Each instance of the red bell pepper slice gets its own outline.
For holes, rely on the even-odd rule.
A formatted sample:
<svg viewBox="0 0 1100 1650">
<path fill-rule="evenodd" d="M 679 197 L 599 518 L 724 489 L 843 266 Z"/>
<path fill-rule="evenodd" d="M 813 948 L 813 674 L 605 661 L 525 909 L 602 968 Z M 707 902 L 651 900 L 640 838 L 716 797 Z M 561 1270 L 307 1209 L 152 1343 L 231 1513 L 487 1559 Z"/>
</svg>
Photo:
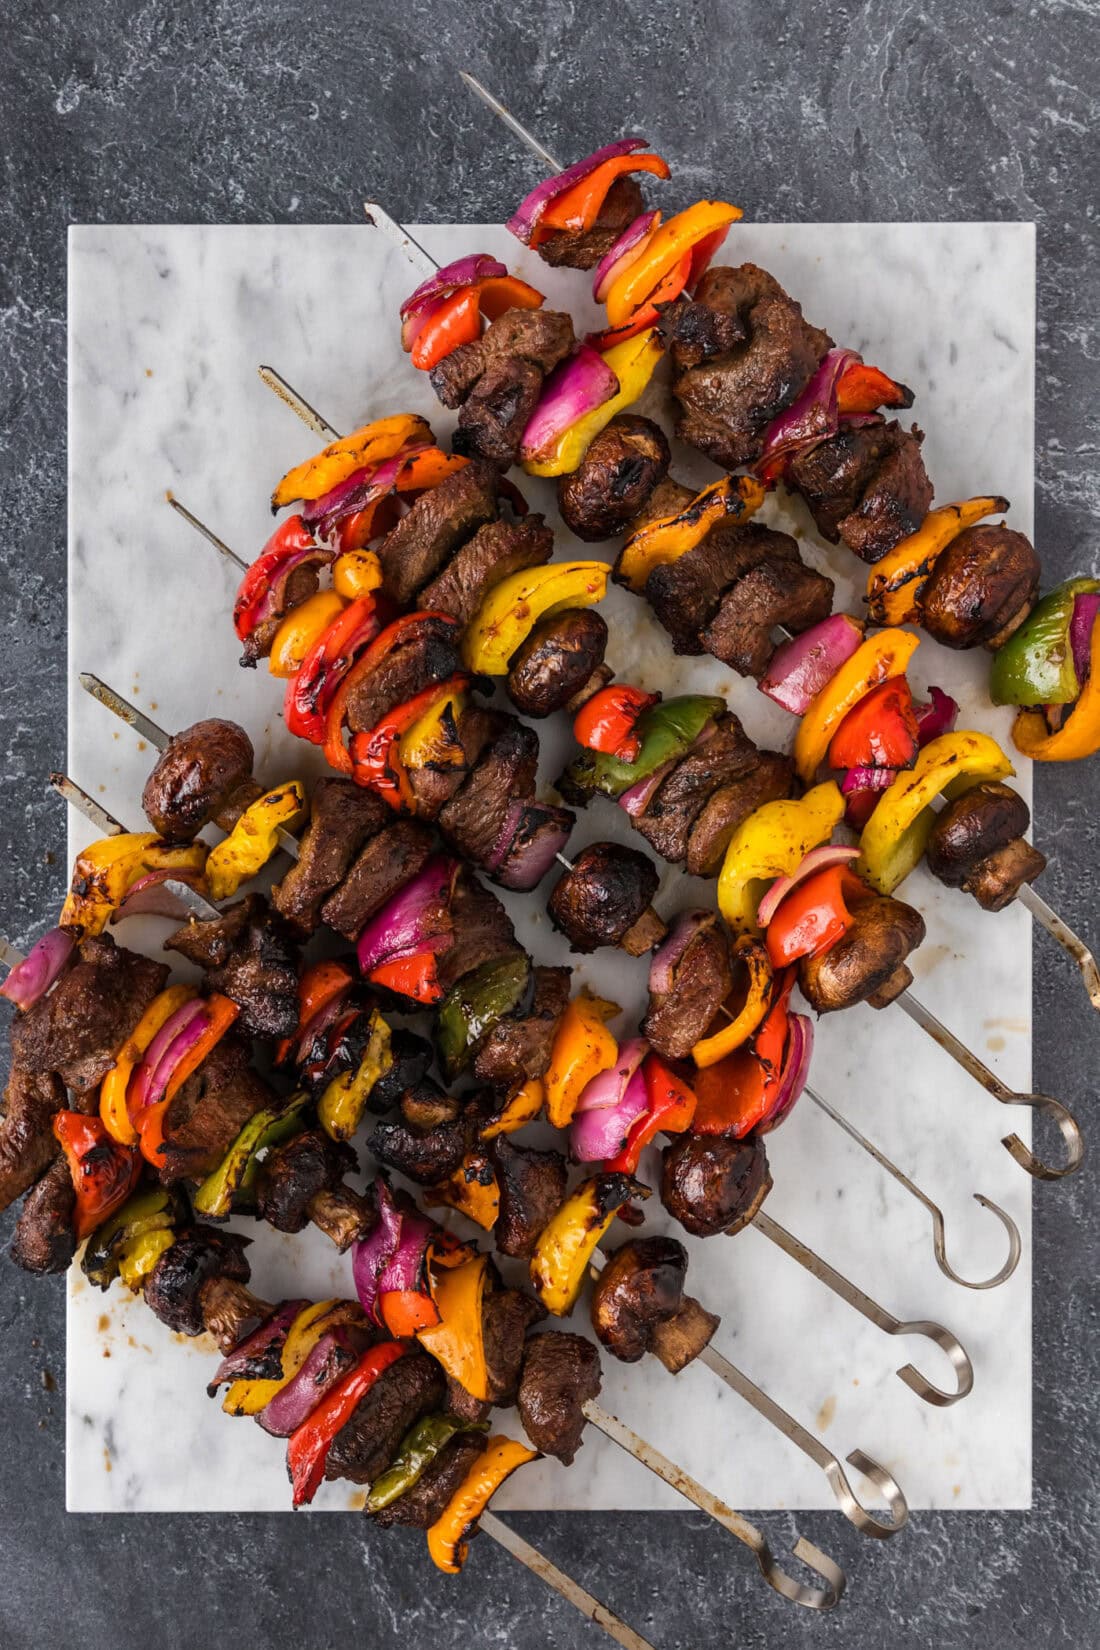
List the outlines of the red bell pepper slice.
<svg viewBox="0 0 1100 1650">
<path fill-rule="evenodd" d="M 416 802 L 398 748 L 402 736 L 431 705 L 449 690 L 457 692 L 468 685 L 469 677 L 461 672 L 448 679 L 433 683 L 391 711 L 371 730 L 353 735 L 350 745 L 352 776 L 358 785 L 375 790 L 394 808 L 415 811 Z"/>
<path fill-rule="evenodd" d="M 342 992 L 352 985 L 354 976 L 347 964 L 335 959 L 325 959 L 309 967 L 301 977 L 298 986 L 299 1013 L 297 1030 L 294 1036 L 281 1039 L 277 1047 L 274 1064 L 279 1065 L 284 1063 L 310 1021 Z"/>
<path fill-rule="evenodd" d="M 323 1479 L 326 1459 L 331 1443 L 384 1371 L 406 1353 L 408 1347 L 398 1342 L 383 1342 L 369 1349 L 350 1372 L 326 1396 L 312 1413 L 290 1436 L 287 1447 L 287 1466 L 292 1485 L 293 1507 L 311 1502 Z"/>
<path fill-rule="evenodd" d="M 462 288 L 442 301 L 439 306 L 424 322 L 417 335 L 411 351 L 412 365 L 427 372 L 461 345 L 476 340 L 481 334 L 480 296 L 476 286 Z"/>
<path fill-rule="evenodd" d="M 435 952 L 427 951 L 399 958 L 380 965 L 370 971 L 367 977 L 374 984 L 387 988 L 416 1002 L 428 1005 L 438 1002 L 444 993 L 439 979 Z"/>
<path fill-rule="evenodd" d="M 315 545 L 312 532 L 306 527 L 300 513 L 289 517 L 278 526 L 263 549 L 244 574 L 234 603 L 233 622 L 237 636 L 242 641 L 246 640 L 256 625 L 260 607 L 287 560 Z"/>
<path fill-rule="evenodd" d="M 754 1038 L 715 1064 L 698 1071 L 695 1086 L 697 1104 L 692 1126 L 694 1133 L 705 1135 L 727 1135 L 741 1139 L 768 1116 L 778 1096 L 789 1029 L 789 1001 L 796 974 L 793 968 L 778 978 L 772 1005 Z"/>
<path fill-rule="evenodd" d="M 377 604 L 372 593 L 353 600 L 327 628 L 307 653 L 298 672 L 288 683 L 284 703 L 284 718 L 288 731 L 314 744 L 323 745 L 327 709 L 338 686 L 359 655 L 378 633 Z"/>
<path fill-rule="evenodd" d="M 765 941 L 772 968 L 788 967 L 804 957 L 818 955 L 830 949 L 851 926 L 853 919 L 847 900 L 859 904 L 869 896 L 869 890 L 846 865 L 831 865 L 799 882 L 779 905 L 767 927 Z"/>
<path fill-rule="evenodd" d="M 430 610 L 403 615 L 389 624 L 379 633 L 340 681 L 327 709 L 324 745 L 326 759 L 335 770 L 350 777 L 354 770 L 353 758 L 343 742 L 344 720 L 350 695 L 358 683 L 370 675 L 393 649 L 405 641 L 421 625 L 430 621 L 456 625 L 457 621 L 449 615 Z"/>
<path fill-rule="evenodd" d="M 676 1134 L 685 1132 L 692 1126 L 697 1104 L 696 1093 L 656 1055 L 650 1054 L 645 1057 L 642 1068 L 647 1094 L 647 1108 L 629 1128 L 625 1145 L 618 1155 L 604 1165 L 604 1172 L 632 1175 L 636 1172 L 642 1151 L 659 1134 Z"/>
<path fill-rule="evenodd" d="M 141 1176 L 141 1159 L 136 1149 L 114 1141 L 99 1117 L 66 1110 L 57 1112 L 52 1121 L 52 1130 L 67 1160 L 75 1194 L 74 1229 L 77 1240 L 82 1241 L 123 1204 Z"/>
<path fill-rule="evenodd" d="M 912 404 L 912 395 L 906 388 L 890 378 L 877 367 L 856 361 L 851 363 L 844 369 L 837 385 L 837 407 L 840 415 L 873 413 L 882 407 L 905 407 Z"/>
<path fill-rule="evenodd" d="M 918 726 L 911 690 L 905 676 L 897 676 L 880 683 L 864 696 L 844 717 L 829 743 L 828 758 L 830 767 L 840 770 L 862 767 L 908 768 L 914 764 L 919 749 Z"/>
<path fill-rule="evenodd" d="M 642 713 L 657 702 L 658 696 L 627 684 L 605 687 L 590 698 L 574 718 L 573 731 L 578 743 L 591 750 L 609 753 L 626 763 L 635 762 L 640 750 L 640 740 L 633 730 Z"/>
</svg>

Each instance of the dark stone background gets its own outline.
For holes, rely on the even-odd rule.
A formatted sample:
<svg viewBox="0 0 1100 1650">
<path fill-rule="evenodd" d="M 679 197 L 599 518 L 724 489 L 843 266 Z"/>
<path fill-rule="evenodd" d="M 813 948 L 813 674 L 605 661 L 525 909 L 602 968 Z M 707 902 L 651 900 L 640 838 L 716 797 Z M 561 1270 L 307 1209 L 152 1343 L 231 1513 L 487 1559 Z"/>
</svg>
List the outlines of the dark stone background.
<svg viewBox="0 0 1100 1650">
<path fill-rule="evenodd" d="M 536 167 L 452 75 L 466 64 L 509 97 L 554 151 L 570 159 L 625 131 L 644 130 L 669 158 L 682 196 L 726 190 L 756 219 L 1030 219 L 1039 223 L 1038 538 L 1048 581 L 1096 568 L 1098 281 L 1095 238 L 1096 0 L 796 6 L 546 0 L 540 5 L 329 0 L 93 0 L 47 10 L 2 0 L 3 191 L 0 195 L 0 401 L 5 457 L 0 485 L 3 763 L 0 767 L 0 920 L 13 939 L 26 944 L 62 897 L 63 811 L 42 789 L 65 750 L 65 231 L 71 221 L 354 221 L 368 191 L 407 219 L 500 219 L 534 182 Z M 434 1573 L 418 1538 L 370 1533 L 358 1518 L 67 1517 L 63 1508 L 63 1288 L 30 1281 L 5 1265 L 0 1273 L 0 1554 L 0 1643 L 15 1650 L 211 1644 L 314 1650 L 346 1645 L 595 1647 L 601 1636 L 485 1539 L 461 1582 Z M 801 1516 L 799 1525 L 850 1569 L 850 1597 L 831 1619 L 793 1610 L 757 1583 L 746 1555 L 702 1516 L 526 1515 L 520 1527 L 662 1647 L 795 1647 L 813 1641 L 851 1650 L 1094 1645 L 1100 1636 L 1097 1273 L 1100 1237 L 1095 1172 L 1036 1192 L 1035 1508 L 1030 1514 L 919 1516 L 895 1543 L 862 1541 L 838 1515 Z M 1035 836 L 1052 859 L 1046 896 L 1095 943 L 1099 765 L 1040 773 Z M 1074 973 L 1044 940 L 1037 945 L 1036 1082 L 1074 1101 L 1095 1129 L 1096 1032 Z M 764 1520 L 781 1548 L 794 1522 L 776 1514 Z"/>
</svg>

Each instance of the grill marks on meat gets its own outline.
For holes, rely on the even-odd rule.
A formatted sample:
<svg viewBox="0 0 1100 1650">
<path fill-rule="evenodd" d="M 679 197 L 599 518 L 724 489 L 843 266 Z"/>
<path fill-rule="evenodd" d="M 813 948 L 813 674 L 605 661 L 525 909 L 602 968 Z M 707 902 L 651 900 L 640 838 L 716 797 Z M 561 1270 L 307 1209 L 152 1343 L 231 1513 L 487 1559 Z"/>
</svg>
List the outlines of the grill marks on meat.
<svg viewBox="0 0 1100 1650">
<path fill-rule="evenodd" d="M 545 1308 L 532 1296 L 515 1289 L 498 1289 L 485 1295 L 483 1302 L 483 1333 L 487 1370 L 487 1388 L 490 1402 L 497 1406 L 507 1406 L 515 1402 L 521 1374 L 528 1330 L 547 1316 Z"/>
<path fill-rule="evenodd" d="M 248 734 L 236 722 L 207 718 L 173 735 L 145 784 L 141 804 L 154 829 L 167 840 L 191 840 L 252 778 L 254 749 Z"/>
<path fill-rule="evenodd" d="M 409 605 L 423 585 L 434 579 L 451 555 L 480 529 L 498 517 L 498 476 L 491 464 L 474 461 L 422 494 L 377 547 L 385 589 L 402 608 Z"/>
<path fill-rule="evenodd" d="M 277 910 L 303 935 L 317 928 L 326 897 L 341 884 L 361 847 L 379 832 L 393 814 L 381 797 L 344 778 L 321 778 L 312 792 L 310 823 L 300 842 L 299 858 L 273 890 L 272 899 Z"/>
<path fill-rule="evenodd" d="M 687 868 L 691 874 L 706 877 L 717 875 L 730 840 L 740 824 L 766 802 L 787 798 L 795 794 L 796 786 L 793 765 L 789 757 L 767 750 L 756 750 L 750 764 L 740 777 L 722 785 L 710 796 L 697 816 L 688 837 Z"/>
<path fill-rule="evenodd" d="M 262 1107 L 274 1104 L 273 1091 L 251 1067 L 249 1044 L 233 1030 L 221 1038 L 196 1072 L 184 1082 L 164 1115 L 164 1143 L 158 1167 L 163 1185 L 179 1179 L 198 1179 L 213 1171 L 246 1122 Z"/>
<path fill-rule="evenodd" d="M 542 514 L 531 514 L 515 522 L 500 519 L 487 521 L 460 547 L 447 564 L 419 594 L 416 605 L 422 609 L 448 613 L 464 628 L 473 617 L 486 595 L 496 584 L 516 573 L 548 562 L 553 554 L 554 537 Z M 434 496 L 434 490 L 420 501 Z"/>
<path fill-rule="evenodd" d="M 785 474 L 786 485 L 803 496 L 822 535 L 831 543 L 842 541 L 864 560 L 874 564 L 919 526 L 932 502 L 933 490 L 920 453 L 924 435 L 915 425 L 907 432 L 895 420 L 888 423 L 848 429 L 791 459 Z"/>
<path fill-rule="evenodd" d="M 651 993 L 647 1012 L 639 1030 L 657 1052 L 670 1059 L 687 1059 L 695 1043 L 701 1039 L 733 987 L 733 974 L 728 940 L 715 912 L 695 913 L 701 918 L 672 972 L 669 991 Z"/>
<path fill-rule="evenodd" d="M 477 766 L 440 813 L 438 823 L 441 832 L 460 856 L 482 866 L 489 860 L 502 835 L 512 801 L 533 796 L 539 755 L 537 734 L 516 718 L 501 712 Z"/>
<path fill-rule="evenodd" d="M 77 961 L 63 974 L 52 990 L 14 1020 L 11 1027 L 13 1065 L 29 1075 L 57 1072 L 64 1084 L 79 1096 L 90 1092 L 114 1065 L 117 1053 L 167 979 L 169 968 L 116 945 L 108 934 L 83 940 Z"/>
<path fill-rule="evenodd" d="M 742 675 L 758 679 L 763 675 L 775 649 L 771 632 L 779 624 L 798 634 L 831 614 L 834 589 L 833 580 L 808 567 L 796 557 L 767 557 L 741 578 L 724 594 L 714 615 L 700 636 L 704 649 Z"/>
<path fill-rule="evenodd" d="M 566 1331 L 533 1336 L 528 1342 L 517 1400 L 521 1421 L 532 1444 L 544 1454 L 554 1456 L 569 1466 L 581 1444 L 586 1421 L 583 1404 L 598 1397 L 601 1387 L 599 1352 L 590 1340 Z"/>
<path fill-rule="evenodd" d="M 665 336 L 671 342 L 674 365 L 680 370 L 673 387 L 680 408 L 676 433 L 730 470 L 760 458 L 767 425 L 796 399 L 833 342 L 826 333 L 804 321 L 800 305 L 765 271 L 750 263 L 736 268 L 711 268 L 698 283 L 694 304 L 668 306 L 661 325 Z M 708 323 L 698 314 L 698 305 L 713 311 L 724 319 Z M 744 341 L 733 337 L 739 325 Z"/>
<path fill-rule="evenodd" d="M 412 632 L 403 636 L 378 662 L 374 669 L 350 691 L 347 707 L 347 720 L 352 732 L 369 732 L 395 707 L 403 704 L 434 683 L 446 680 L 461 668 L 458 650 L 460 635 L 458 627 L 447 619 L 426 617 Z"/>
<path fill-rule="evenodd" d="M 76 1240 L 73 1225 L 75 1197 L 71 1173 L 64 1157 L 58 1157 L 33 1187 L 25 1199 L 17 1222 L 10 1249 L 11 1259 L 24 1270 L 36 1275 L 56 1274 L 66 1271 L 75 1254 Z"/>
<path fill-rule="evenodd" d="M 671 456 L 666 435 L 656 423 L 636 414 L 624 413 L 612 418 L 590 444 L 576 470 L 560 478 L 558 486 L 559 509 L 568 527 L 585 542 L 600 542 L 617 536 L 632 524 L 668 471 Z"/>
<path fill-rule="evenodd" d="M 545 377 L 536 364 L 518 359 L 493 361 L 480 377 L 462 406 L 452 444 L 455 452 L 478 457 L 506 469 L 517 458 L 523 434 L 539 400 Z"/>
<path fill-rule="evenodd" d="M 722 785 L 742 777 L 752 768 L 757 752 L 734 713 L 723 713 L 716 721 L 713 734 L 683 757 L 661 783 L 644 811 L 634 824 L 661 856 L 672 862 L 682 861 L 686 857 L 691 826 L 709 797 Z"/>
<path fill-rule="evenodd" d="M 489 961 L 521 953 L 511 920 L 499 899 L 481 884 L 465 869 L 458 874 L 451 898 L 449 912 L 453 936 L 452 944 L 437 956 L 438 978 L 444 994 L 461 979 Z"/>
<path fill-rule="evenodd" d="M 938 557 L 920 595 L 921 619 L 925 628 L 945 646 L 958 649 L 982 645 L 996 651 L 1029 615 L 1037 594 L 1041 570 L 1039 560 L 1028 538 L 1002 524 L 977 525 L 961 532 Z"/>
<path fill-rule="evenodd" d="M 507 680 L 509 696 L 524 715 L 541 718 L 565 708 L 585 687 L 602 664 L 606 651 L 608 628 L 603 616 L 593 608 L 571 609 L 545 617 L 535 625 L 510 662 Z"/>
<path fill-rule="evenodd" d="M 516 459 L 523 432 L 539 398 L 546 375 L 571 351 L 575 341 L 571 317 L 559 311 L 514 309 L 492 322 L 482 337 L 455 350 L 431 371 L 431 381 L 443 405 L 462 408 L 452 445 L 455 451 L 507 468 Z"/>
<path fill-rule="evenodd" d="M 884 1007 L 912 983 L 912 975 L 904 958 L 925 939 L 925 924 L 918 910 L 889 896 L 876 895 L 854 909 L 852 925 L 828 950 L 818 956 L 805 958 L 799 964 L 799 986 L 808 1002 L 820 1014 L 843 1009 L 865 1000 L 874 1008 Z"/>
<path fill-rule="evenodd" d="M 490 1152 L 500 1193 L 499 1213 L 494 1229 L 495 1245 L 501 1254 L 511 1257 L 529 1257 L 533 1252 L 539 1235 L 564 1199 L 568 1177 L 564 1156 L 555 1150 L 544 1151 L 514 1145 L 505 1134 L 493 1140 Z"/>
<path fill-rule="evenodd" d="M 984 782 L 955 799 L 937 816 L 926 850 L 927 867 L 942 883 L 970 892 L 984 909 L 1000 910 L 1015 898 L 1022 883 L 1033 881 L 1046 866 L 1045 856 L 1023 839 L 1031 818 L 1026 802 L 1014 790 L 1000 782 Z"/>
<path fill-rule="evenodd" d="M 369 1484 L 391 1464 L 406 1433 L 421 1417 L 441 1407 L 445 1391 L 444 1377 L 437 1363 L 420 1350 L 410 1350 L 387 1368 L 374 1383 L 330 1445 L 325 1464 L 325 1479 L 345 1479 L 357 1484 Z"/>
<path fill-rule="evenodd" d="M 582 232 L 562 230 L 549 231 L 538 247 L 539 256 L 552 267 L 562 266 L 583 270 L 593 269 L 610 250 L 623 231 L 646 209 L 641 187 L 637 179 L 626 176 L 615 179 L 591 228 Z"/>
<path fill-rule="evenodd" d="M 3 1120 L 0 1124 L 0 1212 L 8 1207 L 27 1190 L 58 1154 L 59 1148 L 52 1131 L 52 1120 L 57 1111 L 70 1108 L 65 1089 L 59 1077 L 51 1071 L 29 1072 L 13 1061 L 5 1087 Z"/>
<path fill-rule="evenodd" d="M 479 1082 L 495 1088 L 511 1089 L 530 1079 L 543 1076 L 548 1068 L 555 1029 L 568 1001 L 571 972 L 569 968 L 536 967 L 533 971 L 533 997 L 528 1014 L 518 1018 L 505 1017 L 496 1022 L 477 1050 L 471 1066 L 471 1074 Z"/>
<path fill-rule="evenodd" d="M 575 859 L 571 870 L 565 872 L 552 890 L 546 906 L 554 927 L 565 934 L 573 950 L 586 954 L 602 946 L 619 946 L 647 910 L 659 885 L 659 873 L 646 854 L 612 843 L 594 843 L 584 849 Z"/>
<path fill-rule="evenodd" d="M 257 1188 L 260 1217 L 280 1232 L 291 1234 L 300 1232 L 311 1221 L 310 1204 L 321 1194 L 335 1191 L 342 1186 L 345 1176 L 355 1171 L 359 1164 L 354 1150 L 345 1143 L 333 1141 L 318 1127 L 300 1135 L 268 1154 L 261 1166 Z"/>
<path fill-rule="evenodd" d="M 470 1431 L 456 1435 L 449 1441 L 423 1472 L 415 1485 L 388 1506 L 371 1515 L 372 1521 L 385 1528 L 401 1525 L 426 1530 L 438 1520 L 480 1455 L 485 1451 L 487 1441 L 483 1433 Z"/>
<path fill-rule="evenodd" d="M 691 1234 L 702 1238 L 724 1232 L 734 1234 L 750 1223 L 772 1186 L 763 1140 L 756 1138 L 737 1140 L 719 1136 L 700 1136 L 681 1134 L 662 1154 L 661 1200 L 667 1210 Z"/>
<path fill-rule="evenodd" d="M 355 941 L 367 923 L 393 895 L 423 868 L 434 849 L 433 837 L 427 826 L 413 819 L 402 819 L 382 829 L 362 848 L 335 891 L 322 904 L 320 914 L 326 924 L 351 942 Z M 387 818 L 394 817 L 387 805 L 378 798 Z"/>
<path fill-rule="evenodd" d="M 672 640 L 675 653 L 696 656 L 707 650 L 701 634 L 717 613 L 722 596 L 760 564 L 777 565 L 788 561 L 801 565 L 797 544 L 792 537 L 755 523 L 743 525 L 719 524 L 699 545 L 673 561 L 654 568 L 647 580 L 644 594 Z"/>
<path fill-rule="evenodd" d="M 298 1025 L 298 956 L 290 929 L 261 895 L 253 894 L 225 910 L 219 918 L 203 922 L 194 918 L 170 936 L 164 945 L 205 969 L 209 987 L 236 1002 L 241 1010 L 239 1025 L 253 1036 L 276 1039 L 292 1035 Z"/>
</svg>

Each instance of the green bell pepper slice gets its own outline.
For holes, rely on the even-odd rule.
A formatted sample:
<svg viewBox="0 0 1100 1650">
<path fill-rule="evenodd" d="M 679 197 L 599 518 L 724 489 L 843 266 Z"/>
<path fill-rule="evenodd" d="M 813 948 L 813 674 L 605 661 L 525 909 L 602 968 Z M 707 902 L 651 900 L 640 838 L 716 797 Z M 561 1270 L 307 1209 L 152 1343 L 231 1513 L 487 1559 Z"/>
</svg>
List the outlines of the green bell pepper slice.
<svg viewBox="0 0 1100 1650">
<path fill-rule="evenodd" d="M 635 725 L 634 733 L 641 743 L 635 762 L 626 763 L 610 753 L 583 751 L 567 769 L 567 779 L 582 790 L 599 791 L 614 798 L 653 774 L 666 763 L 685 754 L 708 722 L 725 711 L 727 702 L 719 696 L 687 695 L 662 701 L 646 710 Z"/>
<path fill-rule="evenodd" d="M 1065 704 L 1077 699 L 1081 688 L 1074 665 L 1070 640 L 1070 626 L 1077 595 L 1100 591 L 1100 579 L 1079 576 L 1059 586 L 1038 603 L 1028 618 L 995 654 L 990 677 L 991 702 L 998 705 Z"/>
<path fill-rule="evenodd" d="M 488 1423 L 465 1422 L 451 1416 L 436 1413 L 419 1421 L 403 1438 L 397 1455 L 391 1466 L 371 1484 L 366 1503 L 366 1512 L 373 1514 L 390 1505 L 414 1487 L 427 1468 L 437 1457 L 453 1437 L 461 1433 L 475 1431 L 485 1433 L 488 1429 Z"/>
<path fill-rule="evenodd" d="M 514 1013 L 523 1000 L 531 981 L 531 961 L 525 954 L 519 954 L 488 961 L 457 982 L 440 1002 L 437 1026 L 437 1045 L 448 1079 L 452 1079 L 468 1064 L 480 1042 L 500 1019 Z"/>
<path fill-rule="evenodd" d="M 233 1213 L 235 1199 L 243 1184 L 250 1165 L 256 1162 L 259 1151 L 289 1138 L 299 1130 L 301 1113 L 309 1103 L 309 1096 L 303 1092 L 293 1096 L 284 1109 L 263 1108 L 247 1121 L 217 1167 L 203 1182 L 193 1200 L 195 1212 L 210 1220 L 226 1220 Z M 254 1185 L 256 1168 L 249 1185 Z"/>
</svg>

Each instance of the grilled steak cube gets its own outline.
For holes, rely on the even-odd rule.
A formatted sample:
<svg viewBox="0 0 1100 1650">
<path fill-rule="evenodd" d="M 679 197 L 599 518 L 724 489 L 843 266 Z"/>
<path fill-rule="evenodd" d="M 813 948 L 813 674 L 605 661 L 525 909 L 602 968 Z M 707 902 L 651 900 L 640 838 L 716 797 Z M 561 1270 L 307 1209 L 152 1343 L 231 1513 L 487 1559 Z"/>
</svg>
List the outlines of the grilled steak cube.
<svg viewBox="0 0 1100 1650">
<path fill-rule="evenodd" d="M 408 512 L 382 540 L 376 549 L 382 566 L 384 588 L 401 607 L 408 606 L 422 586 L 435 578 L 450 556 L 486 524 L 494 521 L 498 513 L 498 475 L 491 465 L 473 461 L 418 497 Z"/>
<path fill-rule="evenodd" d="M 516 521 L 500 519 L 486 521 L 455 553 L 417 597 L 417 606 L 425 610 L 444 612 L 452 616 L 464 627 L 470 622 L 488 592 L 498 583 L 515 573 L 548 562 L 553 554 L 554 537 L 542 514 L 531 514 Z"/>
<path fill-rule="evenodd" d="M 701 634 L 704 649 L 742 675 L 758 679 L 764 673 L 775 649 L 771 631 L 780 625 L 797 634 L 831 614 L 834 582 L 796 559 L 767 557 L 724 594 L 714 615 Z"/>
<path fill-rule="evenodd" d="M 310 822 L 300 841 L 299 858 L 272 891 L 274 907 L 302 934 L 311 933 L 321 922 L 321 908 L 327 896 L 340 885 L 360 848 L 392 817 L 391 809 L 379 795 L 343 778 L 320 778 L 312 789 Z"/>
<path fill-rule="evenodd" d="M 586 1421 L 582 1406 L 599 1395 L 601 1384 L 599 1352 L 592 1342 L 571 1332 L 537 1334 L 528 1341 L 517 1401 L 523 1426 L 532 1444 L 545 1455 L 552 1455 L 569 1466 L 580 1446 Z"/>
</svg>

